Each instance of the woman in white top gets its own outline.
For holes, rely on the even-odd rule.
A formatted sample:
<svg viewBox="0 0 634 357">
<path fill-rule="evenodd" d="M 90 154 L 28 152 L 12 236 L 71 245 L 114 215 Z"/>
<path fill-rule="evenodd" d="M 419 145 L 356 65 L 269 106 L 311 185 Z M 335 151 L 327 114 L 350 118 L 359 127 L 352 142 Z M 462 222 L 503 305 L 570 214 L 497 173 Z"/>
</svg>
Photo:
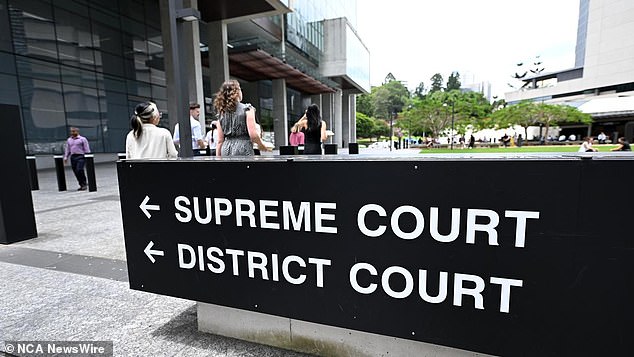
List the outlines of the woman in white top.
<svg viewBox="0 0 634 357">
<path fill-rule="evenodd" d="M 155 103 L 151 102 L 146 102 L 136 105 L 135 112 L 131 119 L 131 125 L 132 129 L 127 136 L 126 141 L 126 159 L 164 159 L 177 157 L 177 152 L 170 132 L 166 129 L 155 126 L 160 122 L 161 115 Z"/>
<path fill-rule="evenodd" d="M 578 150 L 578 152 L 597 152 L 598 150 L 592 147 L 593 138 L 591 137 L 586 137 L 580 146 Z"/>
</svg>

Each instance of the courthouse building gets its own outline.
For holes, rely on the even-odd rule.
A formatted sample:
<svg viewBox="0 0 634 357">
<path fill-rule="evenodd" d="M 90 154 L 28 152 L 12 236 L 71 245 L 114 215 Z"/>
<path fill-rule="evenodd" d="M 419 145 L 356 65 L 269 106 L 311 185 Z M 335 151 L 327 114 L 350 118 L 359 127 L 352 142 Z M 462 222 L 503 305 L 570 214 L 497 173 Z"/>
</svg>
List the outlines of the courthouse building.
<svg viewBox="0 0 634 357">
<path fill-rule="evenodd" d="M 580 6 L 574 67 L 563 71 L 542 74 L 525 80 L 526 84 L 522 90 L 505 94 L 506 101 L 512 104 L 524 100 L 542 101 L 548 103 L 561 103 L 577 107 L 581 111 L 592 115 L 593 121 L 591 126 L 562 125 L 562 135 L 574 134 L 578 137 L 588 135 L 596 135 L 602 131 L 613 140 L 620 136 L 626 136 L 631 142 L 634 136 L 634 35 L 634 1 L 624 0 L 580 0 Z"/>
<path fill-rule="evenodd" d="M 211 97 L 225 79 L 238 79 L 242 85 L 245 101 L 254 104 L 263 129 L 278 147 L 286 144 L 291 123 L 297 120 L 310 103 L 320 104 L 323 118 L 334 133 L 330 141 L 344 147 L 356 140 L 355 121 L 355 95 L 369 91 L 369 52 L 356 32 L 356 0 L 329 2 L 313 0 L 223 0 L 207 1 L 185 0 L 0 0 L 0 103 L 16 105 L 19 109 L 28 154 L 60 154 L 70 126 L 77 126 L 88 139 L 94 153 L 113 153 L 123 151 L 130 117 L 137 103 L 149 100 L 155 101 L 163 113 L 162 125 L 173 130 L 183 109 L 176 106 L 179 91 L 173 82 L 178 73 L 187 84 L 189 101 L 203 103 L 204 112 L 200 120 L 208 123 L 213 119 Z"/>
</svg>

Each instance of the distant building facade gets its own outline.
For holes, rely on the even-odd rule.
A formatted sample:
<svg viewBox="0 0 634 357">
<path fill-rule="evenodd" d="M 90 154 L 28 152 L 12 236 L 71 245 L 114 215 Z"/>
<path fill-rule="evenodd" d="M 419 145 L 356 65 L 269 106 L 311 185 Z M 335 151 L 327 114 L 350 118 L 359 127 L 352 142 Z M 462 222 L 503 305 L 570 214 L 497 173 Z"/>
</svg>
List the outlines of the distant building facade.
<svg viewBox="0 0 634 357">
<path fill-rule="evenodd" d="M 511 104 L 524 100 L 530 100 L 565 104 L 577 107 L 582 111 L 592 115 L 593 119 L 591 126 L 571 125 L 562 126 L 562 134 L 566 135 L 573 134 L 577 136 L 594 135 L 604 131 L 612 140 L 619 136 L 625 136 L 631 141 L 634 135 L 634 35 L 634 2 L 618 0 L 580 0 L 580 6 L 574 67 L 567 70 L 544 74 L 523 80 L 527 83 L 522 90 L 505 94 L 506 101 Z"/>
<path fill-rule="evenodd" d="M 175 42 L 168 35 L 167 0 L 96 0 L 86 1 L 0 0 L 0 103 L 20 106 L 22 125 L 28 154 L 44 154 L 61 153 L 70 126 L 78 127 L 96 153 L 122 152 L 134 105 L 152 99 L 163 112 L 162 125 L 172 130 L 177 121 L 171 82 L 173 74 L 166 56 Z M 205 103 L 201 121 L 211 121 L 211 97 L 223 80 L 234 78 L 241 82 L 246 100 L 258 108 L 258 118 L 265 129 L 274 134 L 277 146 L 285 144 L 288 136 L 288 124 L 298 118 L 309 103 L 316 102 L 322 106 L 324 117 L 335 134 L 331 140 L 343 145 L 356 140 L 354 97 L 369 90 L 369 52 L 355 31 L 356 17 L 356 0 L 348 0 L 339 2 L 252 0 L 247 7 L 228 0 L 208 1 L 187 0 L 182 2 L 200 12 L 201 19 L 188 25 L 185 40 L 192 49 L 182 55 L 191 71 L 188 75 L 190 101 Z"/>
</svg>

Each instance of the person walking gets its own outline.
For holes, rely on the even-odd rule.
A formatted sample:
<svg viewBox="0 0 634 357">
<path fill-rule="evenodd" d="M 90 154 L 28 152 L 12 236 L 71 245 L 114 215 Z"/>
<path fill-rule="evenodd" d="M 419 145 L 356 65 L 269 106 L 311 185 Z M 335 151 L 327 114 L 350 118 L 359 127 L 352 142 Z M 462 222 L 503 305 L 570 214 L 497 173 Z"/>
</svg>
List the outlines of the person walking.
<svg viewBox="0 0 634 357">
<path fill-rule="evenodd" d="M 216 151 L 216 156 L 254 156 L 254 151 L 253 144 L 254 142 L 261 151 L 268 151 L 257 131 L 255 116 L 255 108 L 248 104 L 241 103 L 243 97 L 239 82 L 235 80 L 230 80 L 224 82 L 217 93 L 215 95 L 214 106 L 219 116 L 219 124 L 217 128 L 218 134 L 218 139 Z"/>
<path fill-rule="evenodd" d="M 64 162 L 67 163 L 69 158 L 70 158 L 72 170 L 78 182 L 79 186 L 78 191 L 83 191 L 87 189 L 87 181 L 84 169 L 85 165 L 85 154 L 91 152 L 89 144 L 87 139 L 79 134 L 79 129 L 75 127 L 70 127 L 70 137 L 67 139 L 64 156 Z"/>
<path fill-rule="evenodd" d="M 203 131 L 199 119 L 201 111 L 199 103 L 191 103 L 189 108 L 190 110 L 191 139 L 192 150 L 204 149 L 205 145 Z M 173 140 L 175 145 L 180 145 L 180 140 L 179 123 L 175 124 Z"/>
<path fill-rule="evenodd" d="M 176 158 L 178 154 L 168 129 L 157 127 L 162 115 L 154 102 L 145 102 L 137 105 L 130 122 L 132 129 L 128 134 L 126 138 L 126 159 L 161 159 Z"/>
<path fill-rule="evenodd" d="M 296 124 L 299 124 L 304 135 L 304 154 L 322 155 L 322 142 L 327 139 L 326 128 L 326 123 L 321 119 L 319 107 L 315 104 L 311 104 L 306 110 L 305 114 L 300 119 Z"/>
<path fill-rule="evenodd" d="M 219 124 L 218 125 L 218 121 L 215 120 L 211 122 L 211 127 L 209 131 L 207 133 L 205 137 L 205 141 L 207 145 L 207 147 L 209 151 L 209 156 L 216 156 L 216 152 L 218 139 L 218 132 L 217 128 Z"/>
</svg>

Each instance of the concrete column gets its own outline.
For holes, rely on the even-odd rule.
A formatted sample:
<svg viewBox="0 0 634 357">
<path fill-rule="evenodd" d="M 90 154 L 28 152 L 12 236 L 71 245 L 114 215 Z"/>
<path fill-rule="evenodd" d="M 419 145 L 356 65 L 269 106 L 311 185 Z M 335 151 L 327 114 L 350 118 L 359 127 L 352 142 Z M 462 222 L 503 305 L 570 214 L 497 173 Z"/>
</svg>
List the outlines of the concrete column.
<svg viewBox="0 0 634 357">
<path fill-rule="evenodd" d="M 258 113 L 260 109 L 259 97 L 258 88 L 258 82 L 252 82 L 240 81 L 241 88 L 243 93 L 243 98 L 242 103 L 250 103 L 256 110 L 256 117 L 259 118 Z"/>
<path fill-rule="evenodd" d="M 189 97 L 188 91 L 189 85 L 185 82 L 190 76 L 191 68 L 183 61 L 184 44 L 190 42 L 187 38 L 184 30 L 185 24 L 176 20 L 176 15 L 177 9 L 181 8 L 182 3 L 168 0 L 160 0 L 159 2 L 162 37 L 163 42 L 166 80 L 168 89 L 168 97 L 169 127 L 171 131 L 178 122 L 179 124 L 180 138 L 189 138 L 191 134 L 188 103 Z M 181 145 L 179 152 L 179 157 L 192 157 L 192 152 L 191 145 Z"/>
<path fill-rule="evenodd" d="M 183 51 L 183 65 L 189 69 L 187 76 L 189 98 L 189 102 L 195 102 L 201 105 L 201 111 L 199 119 L 204 135 L 205 131 L 205 111 L 203 87 L 203 80 L 201 59 L 200 52 L 200 38 L 199 25 L 198 21 L 192 21 L 183 23 L 183 36 L 185 40 L 182 45 Z M 198 9 L 198 0 L 183 0 L 183 7 Z"/>
<path fill-rule="evenodd" d="M 350 107 L 350 114 L 351 112 L 349 127 L 350 125 L 350 142 L 357 142 L 356 125 L 356 94 L 350 94 L 350 99 L 349 103 Z"/>
<path fill-rule="evenodd" d="M 321 112 L 322 108 L 322 95 L 320 94 L 310 95 L 311 104 L 317 104 L 319 107 Z"/>
<path fill-rule="evenodd" d="M 289 132 L 287 122 L 287 100 L 286 83 L 285 79 L 276 79 L 272 81 L 273 114 L 275 147 L 278 148 L 282 146 L 288 145 L 288 141 L 287 137 Z"/>
<path fill-rule="evenodd" d="M 321 111 L 322 119 L 326 122 L 328 130 L 334 130 L 333 99 L 333 93 L 325 93 L 321 95 Z M 331 136 L 326 142 L 329 143 L 333 143 Z"/>
<path fill-rule="evenodd" d="M 207 23 L 208 30 L 209 66 L 209 82 L 212 94 L 216 93 L 224 81 L 229 80 L 229 65 L 227 45 L 228 44 L 226 24 L 221 21 Z"/>
<path fill-rule="evenodd" d="M 333 143 L 337 144 L 339 148 L 343 147 L 343 133 L 342 118 L 342 90 L 338 89 L 333 94 L 333 118 L 332 118 L 334 126 L 331 130 L 335 131 L 334 132 Z"/>
<path fill-rule="evenodd" d="M 348 145 L 351 141 L 350 138 L 350 134 L 351 128 L 350 124 L 353 114 L 350 110 L 351 106 L 350 105 L 351 98 L 350 91 L 343 91 L 342 96 L 342 105 L 341 109 L 342 115 L 342 139 L 343 143 L 342 147 L 348 147 Z"/>
</svg>

